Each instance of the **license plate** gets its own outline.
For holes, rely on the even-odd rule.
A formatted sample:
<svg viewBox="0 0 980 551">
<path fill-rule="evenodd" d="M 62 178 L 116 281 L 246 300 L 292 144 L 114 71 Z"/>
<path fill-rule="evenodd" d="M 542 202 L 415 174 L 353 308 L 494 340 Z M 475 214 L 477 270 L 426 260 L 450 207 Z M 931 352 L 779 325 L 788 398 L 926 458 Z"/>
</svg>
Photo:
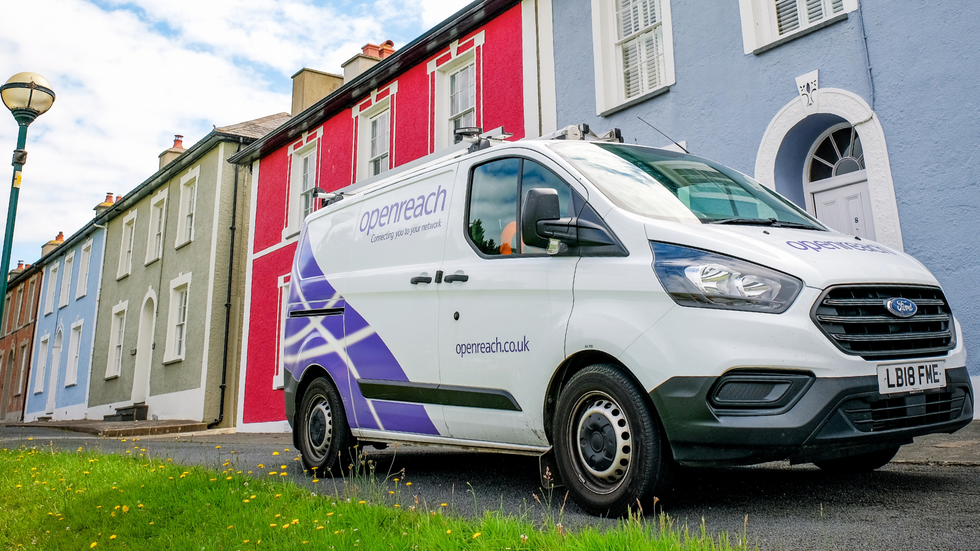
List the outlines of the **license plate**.
<svg viewBox="0 0 980 551">
<path fill-rule="evenodd" d="M 877 371 L 880 394 L 887 394 L 918 391 L 946 387 L 946 381 L 943 361 L 928 361 L 919 363 L 903 364 L 879 365 Z"/>
</svg>

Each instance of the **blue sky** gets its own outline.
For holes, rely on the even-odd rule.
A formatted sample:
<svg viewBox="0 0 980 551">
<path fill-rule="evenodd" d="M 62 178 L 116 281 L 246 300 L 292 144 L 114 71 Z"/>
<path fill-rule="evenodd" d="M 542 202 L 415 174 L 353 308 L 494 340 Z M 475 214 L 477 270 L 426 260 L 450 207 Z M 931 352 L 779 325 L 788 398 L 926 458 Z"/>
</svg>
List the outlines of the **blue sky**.
<svg viewBox="0 0 980 551">
<path fill-rule="evenodd" d="M 341 74 L 341 63 L 360 51 L 364 43 L 392 40 L 398 49 L 464 6 L 469 0 L 390 0 L 384 1 L 324 0 L 33 0 L 6 3 L 0 23 L 0 82 L 21 71 L 37 72 L 49 80 L 58 97 L 53 107 L 30 126 L 27 145 L 28 161 L 24 168 L 11 261 L 13 268 L 19 259 L 31 264 L 40 257 L 40 246 L 62 232 L 68 237 L 93 218 L 93 209 L 109 192 L 122 196 L 157 171 L 159 154 L 173 144 L 174 134 L 183 134 L 185 147 L 201 139 L 215 126 L 224 126 L 290 110 L 291 75 L 303 67 Z M 5 109 L 0 114 L 0 159 L 16 147 L 17 124 Z M 8 166 L 0 196 L 0 216 L 5 221 L 12 168 Z"/>
</svg>

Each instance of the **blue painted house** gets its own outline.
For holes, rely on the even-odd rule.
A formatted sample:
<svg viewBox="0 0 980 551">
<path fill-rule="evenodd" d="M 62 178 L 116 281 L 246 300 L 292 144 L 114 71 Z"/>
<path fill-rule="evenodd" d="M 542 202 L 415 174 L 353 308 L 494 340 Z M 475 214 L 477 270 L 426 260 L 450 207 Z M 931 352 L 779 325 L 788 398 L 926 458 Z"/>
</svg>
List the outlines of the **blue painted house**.
<svg viewBox="0 0 980 551">
<path fill-rule="evenodd" d="M 25 422 L 47 418 L 54 420 L 86 419 L 96 321 L 103 261 L 105 229 L 96 224 L 98 216 L 37 263 L 45 273 L 39 299 L 24 417 Z M 111 205 L 111 198 L 96 207 L 97 211 Z"/>
<path fill-rule="evenodd" d="M 669 147 L 674 140 L 695 154 L 725 163 L 762 181 L 839 231 L 868 238 L 909 253 L 925 264 L 938 278 L 965 334 L 969 370 L 976 389 L 980 384 L 980 243 L 976 229 L 980 224 L 980 154 L 980 98 L 974 86 L 980 77 L 980 37 L 974 27 L 980 16 L 980 2 L 875 2 L 852 0 L 745 0 L 704 3 L 670 0 L 564 0 L 553 5 L 558 127 L 585 122 L 599 132 L 618 126 L 627 142 Z"/>
</svg>

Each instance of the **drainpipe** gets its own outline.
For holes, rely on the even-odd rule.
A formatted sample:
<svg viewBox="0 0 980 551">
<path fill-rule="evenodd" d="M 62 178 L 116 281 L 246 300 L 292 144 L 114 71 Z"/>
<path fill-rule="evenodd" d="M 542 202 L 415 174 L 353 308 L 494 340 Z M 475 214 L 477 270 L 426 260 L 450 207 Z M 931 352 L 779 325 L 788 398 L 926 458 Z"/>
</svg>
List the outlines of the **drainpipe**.
<svg viewBox="0 0 980 551">
<path fill-rule="evenodd" d="M 230 229 L 230 243 L 227 288 L 225 308 L 226 310 L 222 362 L 222 372 L 220 388 L 219 409 L 218 417 L 208 425 L 209 429 L 219 425 L 223 420 L 226 386 L 230 329 L 232 289 L 234 270 L 235 237 L 237 216 L 237 199 L 239 166 L 235 165 L 232 204 L 232 223 Z M 240 151 L 244 139 L 240 136 L 236 153 Z"/>
</svg>

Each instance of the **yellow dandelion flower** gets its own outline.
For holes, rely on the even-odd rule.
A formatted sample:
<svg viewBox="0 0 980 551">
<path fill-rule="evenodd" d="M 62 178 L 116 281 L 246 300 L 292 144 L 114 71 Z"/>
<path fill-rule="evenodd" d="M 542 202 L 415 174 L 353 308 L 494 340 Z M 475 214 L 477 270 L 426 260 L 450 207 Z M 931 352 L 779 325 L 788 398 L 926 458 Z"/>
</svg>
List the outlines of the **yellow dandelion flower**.
<svg viewBox="0 0 980 551">
<path fill-rule="evenodd" d="M 280 454 L 278 453 L 280 452 L 276 451 L 271 455 L 277 456 Z"/>
<path fill-rule="evenodd" d="M 129 507 L 125 505 L 122 506 L 122 510 L 124 513 L 128 513 L 129 509 Z"/>
<path fill-rule="evenodd" d="M 473 535 L 473 539 L 474 539 L 478 538 L 481 534 L 482 533 L 478 532 Z"/>
<path fill-rule="evenodd" d="M 281 476 L 286 476 L 289 474 L 285 472 L 282 472 L 278 475 Z"/>
<path fill-rule="evenodd" d="M 92 545 L 91 543 L 90 548 L 93 548 L 97 546 L 99 544 L 96 542 L 92 542 Z"/>
<path fill-rule="evenodd" d="M 327 517 L 334 515 L 334 512 L 328 512 L 326 516 L 329 516 Z"/>
<path fill-rule="evenodd" d="M 120 509 L 120 506 L 118 505 L 113 508 L 116 510 Z"/>
<path fill-rule="evenodd" d="M 325 528 L 325 527 L 321 525 L 316 527 L 317 530 L 321 530 Z"/>
<path fill-rule="evenodd" d="M 357 503 L 359 504 L 364 504 L 367 502 L 364 500 L 362 500 Z"/>
<path fill-rule="evenodd" d="M 394 507 L 396 508 L 400 508 L 400 505 L 399 504 L 395 504 Z"/>
<path fill-rule="evenodd" d="M 275 494 L 275 496 L 273 497 L 277 498 L 281 497 L 281 494 Z"/>
<path fill-rule="evenodd" d="M 217 444 L 216 449 L 220 449 L 221 447 L 222 446 L 218 445 Z"/>
<path fill-rule="evenodd" d="M 287 523 L 282 525 L 282 529 L 286 529 L 289 528 L 290 525 Z"/>
<path fill-rule="evenodd" d="M 295 524 L 294 525 L 299 523 L 299 519 L 293 519 L 293 522 L 292 520 L 291 524 Z"/>
<path fill-rule="evenodd" d="M 406 486 L 408 486 L 412 485 L 412 482 L 406 482 Z"/>
<path fill-rule="evenodd" d="M 315 478 L 311 481 L 314 483 L 318 483 L 319 481 L 320 480 Z"/>
<path fill-rule="evenodd" d="M 263 464 L 262 465 L 261 463 L 257 465 L 257 468 L 261 468 L 259 469 L 265 468 Z"/>
<path fill-rule="evenodd" d="M 235 526 L 232 525 L 230 525 L 226 528 L 230 530 L 231 529 Z"/>
<path fill-rule="evenodd" d="M 116 539 L 117 536 L 115 535 L 111 535 L 109 539 L 112 540 Z"/>
<path fill-rule="evenodd" d="M 276 475 L 277 473 L 277 471 L 271 471 L 267 474 L 271 476 L 273 475 Z"/>
<path fill-rule="evenodd" d="M 227 478 L 226 476 L 226 480 L 232 480 L 233 477 L 232 476 L 228 476 Z"/>
<path fill-rule="evenodd" d="M 394 494 L 394 491 L 389 491 L 389 494 Z"/>
<path fill-rule="evenodd" d="M 451 533 L 451 530 L 447 530 L 446 533 L 449 534 Z"/>
<path fill-rule="evenodd" d="M 269 526 L 273 528 L 278 526 L 279 525 L 274 523 L 269 525 Z"/>
<path fill-rule="evenodd" d="M 252 495 L 251 494 L 250 499 L 255 499 L 256 497 L 256 495 Z"/>
<path fill-rule="evenodd" d="M 251 501 L 248 499 L 243 499 L 243 503 L 248 503 Z"/>
<path fill-rule="evenodd" d="M 447 507 L 447 503 L 442 503 L 441 506 L 443 507 Z"/>
<path fill-rule="evenodd" d="M 213 478 L 208 481 L 212 482 L 214 482 L 218 479 L 215 478 Z"/>
</svg>

